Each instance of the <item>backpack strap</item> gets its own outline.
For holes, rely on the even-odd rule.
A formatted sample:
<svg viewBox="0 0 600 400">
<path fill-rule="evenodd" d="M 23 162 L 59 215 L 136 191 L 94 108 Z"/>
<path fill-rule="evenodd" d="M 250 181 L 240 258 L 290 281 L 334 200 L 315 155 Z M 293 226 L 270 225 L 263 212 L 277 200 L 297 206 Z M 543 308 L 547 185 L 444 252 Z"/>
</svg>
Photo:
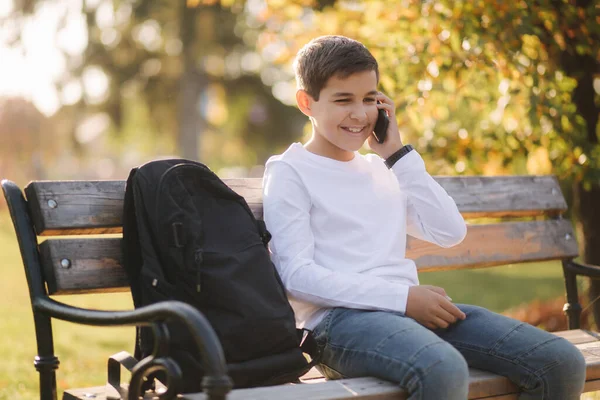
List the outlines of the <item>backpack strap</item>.
<svg viewBox="0 0 600 400">
<path fill-rule="evenodd" d="M 315 366 L 320 363 L 322 350 L 315 340 L 313 332 L 307 329 L 296 329 L 296 331 L 298 338 L 301 342 L 300 348 L 302 352 L 310 355 L 311 361 L 296 369 L 285 373 L 281 375 L 277 375 L 260 383 L 260 386 L 269 386 L 278 385 L 284 382 L 301 383 L 300 378 L 311 370 Z"/>
<path fill-rule="evenodd" d="M 297 329 L 296 331 L 300 340 L 300 346 L 303 352 L 311 356 L 312 360 L 318 359 L 320 354 L 320 350 L 316 340 L 312 331 L 307 329 Z"/>
<path fill-rule="evenodd" d="M 139 274 L 142 263 L 142 256 L 139 241 L 139 235 L 137 226 L 135 202 L 134 197 L 134 177 L 138 169 L 134 168 L 130 172 L 129 176 L 127 180 L 124 198 L 123 219 L 123 236 L 122 245 L 123 263 L 130 286 L 134 305 L 136 308 L 141 306 L 142 295 Z M 141 336 L 140 327 L 136 327 L 136 337 L 134 353 L 134 358 L 141 359 L 144 355 L 140 345 L 141 341 Z"/>
</svg>

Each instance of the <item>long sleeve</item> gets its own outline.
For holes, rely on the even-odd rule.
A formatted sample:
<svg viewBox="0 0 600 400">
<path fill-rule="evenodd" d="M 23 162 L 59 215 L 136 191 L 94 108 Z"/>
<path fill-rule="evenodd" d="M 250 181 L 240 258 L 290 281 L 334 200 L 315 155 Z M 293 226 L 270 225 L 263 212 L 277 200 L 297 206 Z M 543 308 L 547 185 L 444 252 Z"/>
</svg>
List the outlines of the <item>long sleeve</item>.
<svg viewBox="0 0 600 400">
<path fill-rule="evenodd" d="M 276 162 L 268 165 L 264 178 L 263 191 L 264 217 L 267 227 L 272 234 L 271 249 L 276 267 L 289 294 L 296 299 L 323 307 L 340 307 L 405 312 L 409 286 L 402 283 L 390 281 L 380 277 L 362 273 L 345 271 L 338 265 L 331 269 L 324 265 L 319 265 L 314 261 L 315 243 L 310 221 L 311 199 L 300 177 L 293 168 L 284 162 Z"/>
<path fill-rule="evenodd" d="M 447 193 L 427 172 L 421 156 L 413 150 L 393 165 L 392 169 L 398 180 L 401 189 L 407 196 L 407 233 L 412 236 L 444 247 L 451 247 L 461 242 L 466 235 L 467 230 L 465 222 L 454 201 Z"/>
</svg>

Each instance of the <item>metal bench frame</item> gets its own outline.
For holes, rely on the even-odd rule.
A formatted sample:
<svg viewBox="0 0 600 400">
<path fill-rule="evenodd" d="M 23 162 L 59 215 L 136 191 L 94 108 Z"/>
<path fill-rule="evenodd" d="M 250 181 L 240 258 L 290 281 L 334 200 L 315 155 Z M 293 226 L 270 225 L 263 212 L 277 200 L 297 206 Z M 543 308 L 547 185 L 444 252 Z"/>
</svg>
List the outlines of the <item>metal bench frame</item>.
<svg viewBox="0 0 600 400">
<path fill-rule="evenodd" d="M 52 227 L 46 227 L 40 208 L 56 208 L 56 202 L 51 199 L 42 205 L 43 195 L 36 191 L 35 182 L 26 188 L 27 201 L 18 186 L 7 180 L 2 180 L 2 186 L 9 209 L 20 248 L 28 284 L 33 312 L 38 351 L 34 364 L 40 376 L 40 399 L 45 400 L 57 400 L 56 371 L 60 362 L 54 354 L 51 317 L 82 324 L 102 326 L 132 325 L 153 327 L 157 343 L 153 355 L 139 362 L 125 356 L 112 358 L 113 371 L 119 368 L 119 361 L 134 368 L 128 390 L 123 390 L 109 366 L 109 380 L 118 382 L 114 388 L 115 392 L 107 394 L 107 398 L 122 398 L 137 399 L 141 396 L 144 378 L 156 371 L 164 371 L 168 377 L 167 390 L 160 398 L 168 398 L 176 394 L 180 377 L 179 369 L 168 356 L 168 336 L 163 322 L 170 320 L 178 320 L 184 323 L 193 335 L 204 360 L 207 373 L 202 383 L 204 389 L 203 394 L 193 395 L 189 399 L 224 399 L 231 390 L 231 382 L 226 373 L 226 365 L 222 349 L 215 333 L 208 322 L 199 311 L 182 302 L 170 301 L 129 311 L 100 311 L 77 308 L 54 300 L 50 295 L 57 291 L 55 277 L 51 277 L 42 264 L 48 264 L 49 255 L 38 244 L 38 235 L 53 234 Z M 401 398 L 401 391 L 393 385 L 370 378 L 360 378 L 346 381 L 321 383 L 313 389 L 306 387 L 302 389 L 290 387 L 234 390 L 228 398 L 242 398 L 248 395 L 263 397 L 270 393 L 274 396 L 290 392 L 289 398 L 302 398 L 310 393 L 317 397 L 326 390 L 338 390 L 336 385 L 361 391 L 363 395 L 389 393 L 393 398 Z M 567 299 L 564 310 L 568 317 L 568 329 L 578 329 L 581 312 L 577 291 L 576 276 L 581 275 L 600 278 L 600 267 L 578 264 L 572 260 L 577 254 L 573 247 L 574 239 L 569 227 L 564 239 L 573 241 L 560 250 L 562 261 L 566 287 Z M 471 217 L 490 216 L 496 217 L 526 215 L 534 215 L 529 208 L 500 210 L 490 214 L 477 205 L 472 210 L 467 206 L 460 211 Z M 545 205 L 544 214 L 564 225 L 561 215 L 566 209 L 566 203 L 559 202 L 555 208 Z M 237 184 L 242 192 L 247 185 L 252 186 L 255 194 L 257 181 L 239 179 L 228 182 L 234 189 Z M 592 347 L 591 343 L 598 340 L 593 332 L 584 332 L 580 342 L 584 348 Z M 600 351 L 598 351 L 598 376 L 591 376 L 592 384 L 585 388 L 591 390 L 600 388 Z M 528 177 L 488 177 L 489 181 L 483 178 L 472 177 L 488 183 L 494 180 L 510 182 Z M 477 184 L 474 180 L 461 181 L 457 178 L 439 178 L 447 184 Z M 247 199 L 256 214 L 262 214 L 261 199 Z M 451 259 L 446 266 L 431 268 L 431 270 L 458 269 Z M 514 393 L 514 388 L 499 379 L 497 385 L 503 385 L 506 394 Z M 100 233 L 119 232 L 116 222 L 112 227 L 102 228 Z M 426 264 L 429 248 L 425 248 L 422 260 Z M 64 269 L 70 267 L 68 259 L 62 259 Z M 482 266 L 499 265 L 495 262 L 481 262 Z M 557 180 L 553 177 L 537 177 L 541 179 Z M 76 396 L 77 389 L 69 395 Z M 552 195 L 557 190 L 553 186 Z"/>
</svg>

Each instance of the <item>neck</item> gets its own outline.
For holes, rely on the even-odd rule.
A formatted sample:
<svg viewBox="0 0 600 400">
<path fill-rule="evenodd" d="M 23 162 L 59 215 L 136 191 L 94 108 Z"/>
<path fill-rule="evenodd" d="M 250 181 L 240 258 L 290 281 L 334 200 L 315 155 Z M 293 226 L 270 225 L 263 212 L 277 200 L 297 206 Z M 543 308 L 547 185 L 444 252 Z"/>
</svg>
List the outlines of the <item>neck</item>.
<svg viewBox="0 0 600 400">
<path fill-rule="evenodd" d="M 336 146 L 320 135 L 313 132 L 312 137 L 306 142 L 303 145 L 305 149 L 312 153 L 339 161 L 343 161 L 345 162 L 350 161 L 355 157 L 354 152 L 342 149 Z"/>
</svg>

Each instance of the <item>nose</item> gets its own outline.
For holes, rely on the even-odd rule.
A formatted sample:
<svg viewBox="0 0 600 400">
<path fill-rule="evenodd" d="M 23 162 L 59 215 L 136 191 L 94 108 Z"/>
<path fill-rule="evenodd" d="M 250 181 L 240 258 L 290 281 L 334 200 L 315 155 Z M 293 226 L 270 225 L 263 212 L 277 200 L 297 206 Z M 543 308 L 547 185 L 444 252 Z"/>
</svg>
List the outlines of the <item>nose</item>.
<svg viewBox="0 0 600 400">
<path fill-rule="evenodd" d="M 350 114 L 350 118 L 354 120 L 361 121 L 366 121 L 367 117 L 367 109 L 365 105 L 363 104 L 359 104 L 357 105 L 351 109 Z"/>
</svg>

